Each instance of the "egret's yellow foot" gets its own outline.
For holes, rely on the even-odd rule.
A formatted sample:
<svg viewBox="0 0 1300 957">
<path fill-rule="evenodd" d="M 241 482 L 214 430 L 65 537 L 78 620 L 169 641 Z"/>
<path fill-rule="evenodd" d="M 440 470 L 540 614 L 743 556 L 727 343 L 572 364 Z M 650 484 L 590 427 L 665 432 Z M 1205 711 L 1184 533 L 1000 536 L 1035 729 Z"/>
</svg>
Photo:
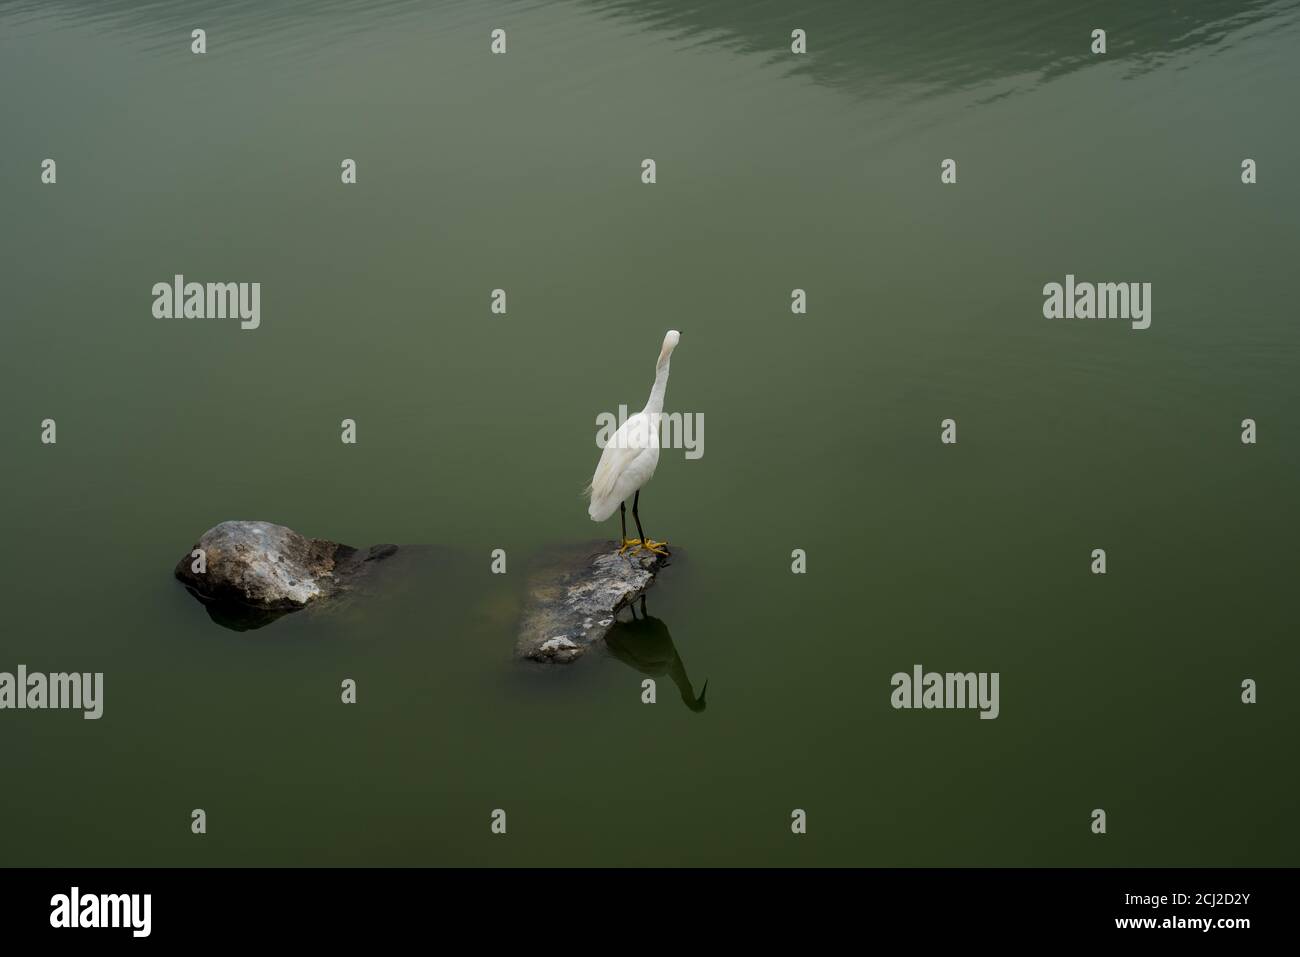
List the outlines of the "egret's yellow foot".
<svg viewBox="0 0 1300 957">
<path fill-rule="evenodd" d="M 640 547 L 655 554 L 667 557 L 669 553 L 666 547 L 668 545 L 668 541 L 657 541 L 648 539 L 641 542 Z"/>
<path fill-rule="evenodd" d="M 625 539 L 619 550 L 620 555 L 624 554 L 628 548 L 639 548 L 641 545 L 641 539 Z"/>
</svg>

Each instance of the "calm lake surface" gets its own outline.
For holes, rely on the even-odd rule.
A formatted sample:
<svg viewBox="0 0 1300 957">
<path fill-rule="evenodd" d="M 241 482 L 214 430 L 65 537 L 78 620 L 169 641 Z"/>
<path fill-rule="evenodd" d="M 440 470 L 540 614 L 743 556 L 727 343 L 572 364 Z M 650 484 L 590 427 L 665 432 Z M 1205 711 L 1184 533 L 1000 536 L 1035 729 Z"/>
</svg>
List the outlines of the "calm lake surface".
<svg viewBox="0 0 1300 957">
<path fill-rule="evenodd" d="M 1300 236 L 1300 3 L 943 2 L 153 3 L 0 2 L 0 260 L 5 264 L 0 383 L 4 483 L 0 671 L 104 671 L 105 714 L 0 711 L 0 864 L 395 864 L 1274 865 L 1299 863 L 1296 614 L 1300 369 L 1294 265 Z M 590 522 L 578 493 L 596 465 L 595 415 L 644 405 L 666 329 L 681 329 L 665 408 L 704 415 L 704 456 L 666 451 L 640 505 L 648 533 L 681 549 L 647 599 L 651 623 L 619 634 L 619 651 L 547 670 L 511 658 L 528 563 L 545 547 L 618 533 Z M 201 531 L 229 518 L 266 519 L 339 542 L 436 544 L 399 553 L 380 594 L 243 633 L 217 627 L 170 573 Z M 1044 320 L 1042 286 L 1066 277 L 1152 283 L 1152 325 Z M 194 281 L 260 281 L 262 324 L 152 318 L 150 287 L 179 273 Z M 890 708 L 890 675 L 925 669 L 1000 673 L 1000 716 Z M 707 708 L 688 709 L 669 671 L 674 656 Z M 658 674 L 658 704 L 641 704 L 642 667 Z M 508 55 L 487 53 L 494 27 L 508 30 Z M 1094 27 L 1108 30 L 1107 56 L 1087 52 Z M 1091 549 L 1107 549 L 1108 574 L 1089 574 Z M 190 809 L 207 810 L 208 835 L 190 834 Z M 939 443 L 940 420 L 958 421 L 958 445 Z M 790 315 L 793 288 L 808 290 L 808 315 Z M 343 678 L 358 681 L 358 705 L 338 702 Z M 1089 833 L 1092 808 L 1108 812 L 1107 836 Z M 793 28 L 807 30 L 809 54 L 788 52 Z M 508 811 L 508 835 L 489 833 L 492 809 Z M 43 158 L 57 159 L 57 186 L 39 183 Z M 340 185 L 342 159 L 358 161 L 358 184 Z M 1259 682 L 1259 704 L 1240 703 L 1242 679 Z M 790 834 L 793 808 L 808 811 L 808 835 Z M 959 161 L 958 185 L 938 181 L 946 157 Z M 492 549 L 507 549 L 508 574 L 490 574 Z M 341 419 L 357 420 L 358 444 L 339 442 Z M 506 317 L 488 311 L 496 287 L 509 292 Z M 1258 161 L 1258 185 L 1241 185 L 1244 157 Z M 57 420 L 57 446 L 38 441 L 44 418 Z M 1258 445 L 1240 443 L 1245 417 L 1258 421 Z M 807 550 L 807 574 L 790 574 L 792 549 Z M 192 55 L 189 31 L 202 27 L 209 52 Z M 645 157 L 658 162 L 656 185 L 639 182 Z"/>
</svg>

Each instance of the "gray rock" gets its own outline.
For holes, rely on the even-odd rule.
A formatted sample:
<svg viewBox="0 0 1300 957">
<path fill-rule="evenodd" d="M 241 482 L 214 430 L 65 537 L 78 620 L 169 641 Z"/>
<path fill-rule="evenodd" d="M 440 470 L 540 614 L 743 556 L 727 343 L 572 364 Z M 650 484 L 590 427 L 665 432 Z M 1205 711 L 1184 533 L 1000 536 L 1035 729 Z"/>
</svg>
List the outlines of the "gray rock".
<svg viewBox="0 0 1300 957">
<path fill-rule="evenodd" d="M 548 663 L 571 663 L 604 638 L 614 624 L 619 610 L 639 597 L 654 581 L 657 574 L 669 561 L 664 557 L 643 551 L 621 555 L 606 541 L 558 550 L 546 557 L 530 577 L 516 645 L 516 654 L 520 657 Z"/>
<path fill-rule="evenodd" d="M 290 528 L 266 522 L 248 521 L 226 521 L 206 531 L 175 567 L 175 575 L 206 607 L 215 621 L 239 631 L 264 626 L 284 614 L 338 594 L 364 572 L 367 563 L 384 559 L 398 550 L 394 545 L 373 546 L 367 553 L 329 540 L 307 538 Z M 202 573 L 193 570 L 195 548 L 204 550 L 206 567 Z"/>
</svg>

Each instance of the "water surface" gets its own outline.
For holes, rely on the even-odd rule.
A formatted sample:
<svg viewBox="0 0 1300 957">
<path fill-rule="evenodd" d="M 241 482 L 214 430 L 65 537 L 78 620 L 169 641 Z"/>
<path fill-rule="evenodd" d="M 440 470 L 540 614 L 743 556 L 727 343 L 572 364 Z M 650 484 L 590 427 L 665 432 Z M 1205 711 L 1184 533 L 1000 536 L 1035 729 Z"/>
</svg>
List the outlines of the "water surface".
<svg viewBox="0 0 1300 957">
<path fill-rule="evenodd" d="M 2 862 L 13 864 L 1295 864 L 1295 552 L 1300 340 L 1296 325 L 1298 4 L 1294 2 L 1148 4 L 748 2 L 154 3 L 0 2 L 0 256 L 6 275 L 0 363 L 5 484 L 1 669 L 104 671 L 105 718 L 14 711 L 0 715 Z M 607 657 L 547 671 L 512 661 L 513 628 L 531 555 L 594 534 L 577 493 L 595 466 L 595 415 L 644 403 L 665 329 L 681 329 L 666 408 L 705 415 L 705 455 L 666 454 L 640 505 L 649 532 L 684 549 Z M 330 615 L 295 615 L 248 634 L 219 628 L 170 576 L 172 565 L 203 530 L 226 518 L 266 519 L 358 546 L 389 541 L 443 546 L 394 565 L 390 590 Z M 1066 275 L 1154 283 L 1152 328 L 1042 320 L 1041 287 Z M 262 282 L 262 327 L 152 319 L 150 286 L 179 272 L 193 279 Z M 888 678 L 913 666 L 1001 673 L 1001 716 L 891 710 Z M 645 669 L 660 669 L 658 704 L 640 703 Z M 708 680 L 706 708 L 687 708 L 676 667 L 696 696 Z M 493 27 L 510 31 L 507 56 L 486 53 Z M 1260 681 L 1260 704 L 1239 704 L 1241 678 Z M 789 315 L 793 287 L 809 290 L 809 316 Z M 1109 30 L 1107 57 L 1086 52 L 1095 26 Z M 1109 574 L 1087 574 L 1092 548 L 1108 549 Z M 1111 815 L 1104 840 L 1087 831 L 1093 807 Z M 938 184 L 943 158 L 959 159 L 959 185 Z M 810 54 L 787 53 L 792 28 L 808 30 Z M 58 186 L 39 184 L 42 158 L 58 159 Z M 508 836 L 489 834 L 491 809 L 508 810 Z M 508 316 L 487 311 L 495 287 L 509 290 Z M 937 441 L 945 417 L 960 423 L 956 448 Z M 1244 156 L 1259 161 L 1259 185 L 1239 183 Z M 1243 417 L 1259 422 L 1258 446 L 1238 442 Z M 338 183 L 342 158 L 358 160 L 358 185 Z M 43 418 L 58 420 L 58 445 L 38 444 Z M 209 835 L 189 834 L 193 807 L 208 811 Z M 208 55 L 188 52 L 192 28 L 208 30 Z M 808 835 L 789 833 L 792 808 L 808 810 Z M 642 158 L 658 161 L 656 186 L 638 183 Z M 339 443 L 342 418 L 358 421 L 358 445 Z M 359 682 L 355 708 L 338 703 L 345 677 Z M 490 574 L 492 549 L 507 549 L 509 573 Z M 807 550 L 808 574 L 789 573 L 792 549 Z"/>
</svg>

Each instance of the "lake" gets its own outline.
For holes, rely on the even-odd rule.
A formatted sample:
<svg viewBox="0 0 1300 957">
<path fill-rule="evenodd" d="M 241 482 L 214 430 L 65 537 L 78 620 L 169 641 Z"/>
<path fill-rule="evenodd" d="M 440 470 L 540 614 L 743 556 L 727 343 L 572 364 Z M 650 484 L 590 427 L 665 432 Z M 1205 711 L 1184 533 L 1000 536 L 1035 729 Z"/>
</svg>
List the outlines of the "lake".
<svg viewBox="0 0 1300 957">
<path fill-rule="evenodd" d="M 0 255 L 6 265 L 0 359 L 4 483 L 0 670 L 104 672 L 103 718 L 62 711 L 0 711 L 0 862 L 15 865 L 1296 865 L 1295 596 L 1300 343 L 1292 282 L 1300 232 L 1299 2 L 1038 3 L 714 1 L 253 3 L 0 1 Z M 700 456 L 668 448 L 639 503 L 646 530 L 678 551 L 647 597 L 646 620 L 620 625 L 607 650 L 566 667 L 523 664 L 511 655 L 529 567 L 549 547 L 617 535 L 617 518 L 595 526 L 579 493 L 597 464 L 597 415 L 643 407 L 665 330 L 681 330 L 664 408 L 708 420 Z M 241 633 L 217 625 L 171 576 L 201 532 L 225 519 L 262 519 L 351 545 L 403 544 L 377 593 Z M 1066 279 L 1150 284 L 1151 325 L 1044 317 L 1044 286 Z M 1000 714 L 892 707 L 891 675 L 925 671 L 999 673 Z M 179 274 L 199 282 L 260 283 L 260 320 L 154 318 L 152 287 Z M 207 834 L 190 833 L 193 808 L 206 810 Z M 1089 52 L 1094 28 L 1107 30 L 1107 53 Z M 493 810 L 508 812 L 507 835 L 490 832 Z"/>
</svg>

